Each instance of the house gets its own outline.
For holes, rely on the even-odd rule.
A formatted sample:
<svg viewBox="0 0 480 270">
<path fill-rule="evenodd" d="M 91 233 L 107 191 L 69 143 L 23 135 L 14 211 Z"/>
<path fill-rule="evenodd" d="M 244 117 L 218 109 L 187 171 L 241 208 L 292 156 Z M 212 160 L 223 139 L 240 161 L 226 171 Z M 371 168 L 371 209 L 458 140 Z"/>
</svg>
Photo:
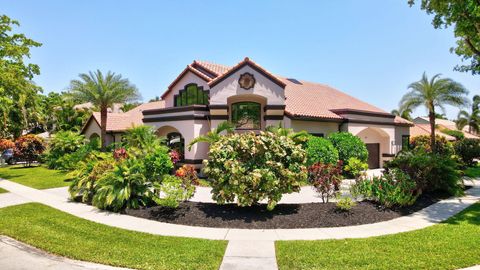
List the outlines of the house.
<svg viewBox="0 0 480 270">
<path fill-rule="evenodd" d="M 168 143 L 181 151 L 184 156 L 184 162 L 199 167 L 208 154 L 208 143 L 197 143 L 189 152 L 185 147 L 192 139 L 209 131 L 223 121 L 231 121 L 235 126 L 237 132 L 257 131 L 264 130 L 267 126 L 281 124 L 296 131 L 304 130 L 316 136 L 326 136 L 332 132 L 347 131 L 361 138 L 368 145 L 370 169 L 381 167 L 384 161 L 393 157 L 409 139 L 411 122 L 386 112 L 381 109 L 346 94 L 327 85 L 274 75 L 250 59 L 246 58 L 232 67 L 201 61 L 193 61 L 176 77 L 162 96 L 162 103 L 145 105 L 140 109 L 135 108 L 135 113 L 126 113 L 122 116 L 109 113 L 108 129 L 114 141 L 119 140 L 118 135 L 124 130 L 132 125 L 144 123 L 155 127 L 158 135 L 167 137 Z M 82 132 L 89 138 L 96 120 L 98 125 L 98 116 L 94 115 Z M 140 120 L 136 119 L 140 111 L 144 117 Z"/>
<path fill-rule="evenodd" d="M 426 135 L 430 136 L 430 121 L 428 117 L 418 117 L 413 120 L 415 126 L 411 128 L 410 135 L 413 137 L 421 135 Z M 436 133 L 441 136 L 445 137 L 448 141 L 453 141 L 457 140 L 453 137 L 441 131 L 448 130 L 458 130 L 455 122 L 450 120 L 444 119 L 435 119 L 436 129 Z M 480 139 L 480 137 L 470 133 L 464 129 L 460 131 L 464 134 L 464 138 Z M 421 131 L 422 128 L 428 132 L 426 134 Z"/>
</svg>

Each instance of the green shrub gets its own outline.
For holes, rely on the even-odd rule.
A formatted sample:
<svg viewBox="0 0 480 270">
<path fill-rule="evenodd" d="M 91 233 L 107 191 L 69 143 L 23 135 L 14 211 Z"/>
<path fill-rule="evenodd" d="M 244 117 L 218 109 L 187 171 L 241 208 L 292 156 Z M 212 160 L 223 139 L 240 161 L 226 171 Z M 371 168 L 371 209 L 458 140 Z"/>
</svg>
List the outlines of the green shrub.
<svg viewBox="0 0 480 270">
<path fill-rule="evenodd" d="M 342 177 L 341 175 L 342 171 L 341 166 L 341 162 L 339 162 L 335 165 L 331 164 L 316 163 L 308 168 L 308 179 L 315 189 L 321 196 L 323 203 L 328 202 L 330 197 L 335 197 L 341 183 Z"/>
<path fill-rule="evenodd" d="M 454 143 L 454 147 L 456 155 L 460 157 L 464 164 L 468 166 L 472 166 L 474 163 L 474 159 L 480 159 L 480 140 L 478 139 L 474 139 L 464 138 L 466 139 L 459 140 Z"/>
<path fill-rule="evenodd" d="M 93 205 L 101 209 L 105 209 L 118 212 L 126 208 L 138 209 L 141 206 L 148 206 L 153 205 L 158 196 L 154 191 L 154 183 L 147 180 L 145 176 L 145 167 L 142 161 L 134 157 L 130 157 L 126 159 L 117 161 L 115 168 L 111 171 L 106 172 L 98 181 L 96 190 L 92 201 Z"/>
<path fill-rule="evenodd" d="M 167 207 L 173 208 L 177 208 L 180 202 L 190 199 L 194 195 L 195 191 L 195 187 L 192 181 L 189 181 L 185 178 L 181 178 L 174 176 L 169 175 L 165 175 L 164 179 L 159 187 L 162 195 L 160 199 L 156 199 L 156 202 L 160 205 Z"/>
<path fill-rule="evenodd" d="M 68 175 L 72 178 L 72 182 L 69 187 L 69 192 L 73 200 L 79 199 L 83 202 L 87 203 L 91 202 L 96 191 L 98 180 L 115 168 L 115 161 L 109 153 L 103 153 L 95 151 L 89 153 L 85 161 L 79 162 L 77 165 L 77 169 L 73 171 Z"/>
<path fill-rule="evenodd" d="M 463 189 L 460 172 L 458 170 L 458 163 L 449 156 L 431 153 L 429 153 L 423 150 L 417 151 L 401 151 L 393 160 L 386 162 L 385 166 L 388 170 L 393 169 L 399 169 L 410 176 L 411 179 L 415 180 L 418 193 L 425 191 L 429 192 L 438 191 L 446 192 L 451 195 L 459 195 L 463 194 Z"/>
<path fill-rule="evenodd" d="M 257 135 L 251 131 L 246 133 L 223 136 L 210 145 L 209 160 L 204 161 L 204 173 L 211 180 L 213 199 L 221 204 L 233 202 L 236 197 L 238 206 L 250 206 L 264 199 L 268 201 L 267 209 L 272 210 L 284 194 L 299 191 L 301 182 L 306 180 L 306 171 L 305 167 L 306 155 L 305 151 L 290 138 L 283 136 L 279 136 L 271 132 L 261 132 Z"/>
<path fill-rule="evenodd" d="M 332 143 L 337 150 L 339 155 L 339 160 L 343 161 L 344 165 L 349 159 L 353 157 L 358 159 L 363 162 L 367 162 L 368 156 L 368 151 L 364 142 L 358 137 L 348 132 L 337 132 L 329 135 L 328 138 Z"/>
<path fill-rule="evenodd" d="M 331 142 L 329 140 L 319 137 L 313 136 L 309 136 L 305 149 L 307 154 L 307 165 L 309 166 L 315 163 L 319 162 L 323 163 L 336 164 L 339 158 L 338 152 Z"/>
<path fill-rule="evenodd" d="M 353 158 L 348 159 L 347 164 L 346 164 L 344 169 L 348 174 L 348 176 L 353 177 L 356 179 L 364 175 L 366 170 L 368 170 L 368 164 L 355 157 L 351 157 Z"/>
<path fill-rule="evenodd" d="M 393 169 L 379 177 L 373 177 L 370 179 L 362 179 L 356 182 L 356 183 L 352 188 L 352 193 L 356 195 L 363 195 L 366 199 L 378 202 L 385 207 L 390 208 L 394 206 L 405 206 L 412 205 L 416 200 L 418 196 L 416 192 L 416 183 L 406 174 L 400 170 L 396 169 Z"/>
<path fill-rule="evenodd" d="M 62 159 L 65 155 L 73 153 L 82 147 L 87 142 L 84 136 L 72 131 L 61 131 L 53 135 L 53 136 L 49 143 L 47 151 L 45 154 L 44 159 L 47 165 L 51 169 L 64 169 L 64 163 L 67 159 Z"/>
<path fill-rule="evenodd" d="M 460 140 L 465 138 L 465 136 L 463 132 L 458 130 L 443 129 L 442 132 L 443 133 L 444 133 L 453 137 L 455 137 L 455 139 Z"/>
<path fill-rule="evenodd" d="M 431 152 L 430 136 L 428 135 L 420 135 L 422 136 L 417 136 L 411 139 L 411 142 L 410 149 L 414 151 L 420 151 Z M 454 153 L 454 149 L 452 143 L 448 142 L 446 138 L 442 136 L 436 135 L 436 143 L 435 141 L 436 149 L 436 153 L 442 155 L 453 155 Z"/>
<path fill-rule="evenodd" d="M 344 196 L 340 197 L 339 195 L 337 202 L 336 203 L 336 207 L 339 211 L 346 212 L 350 211 L 355 205 L 356 207 L 356 203 L 351 197 L 347 196 Z"/>
</svg>

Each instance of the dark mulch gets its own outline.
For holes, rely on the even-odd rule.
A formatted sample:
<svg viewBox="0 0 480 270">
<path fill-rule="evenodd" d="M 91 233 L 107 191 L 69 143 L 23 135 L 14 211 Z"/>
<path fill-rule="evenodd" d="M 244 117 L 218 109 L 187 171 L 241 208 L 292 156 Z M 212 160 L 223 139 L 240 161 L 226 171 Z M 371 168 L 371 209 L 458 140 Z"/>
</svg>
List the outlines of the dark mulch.
<svg viewBox="0 0 480 270">
<path fill-rule="evenodd" d="M 338 212 L 335 203 L 280 204 L 272 211 L 267 211 L 265 205 L 257 205 L 250 207 L 239 207 L 233 204 L 219 205 L 212 203 L 184 202 L 176 209 L 158 206 L 135 210 L 130 209 L 126 210 L 125 214 L 158 221 L 177 224 L 196 226 L 224 228 L 261 229 L 271 229 L 282 228 L 286 229 L 301 228 L 337 227 L 341 226 L 358 225 L 379 222 L 389 220 L 416 212 L 446 197 L 441 194 L 426 194 L 419 197 L 414 205 L 406 207 L 393 209 L 385 209 L 371 202 L 365 201 L 359 203 L 348 212 Z"/>
</svg>

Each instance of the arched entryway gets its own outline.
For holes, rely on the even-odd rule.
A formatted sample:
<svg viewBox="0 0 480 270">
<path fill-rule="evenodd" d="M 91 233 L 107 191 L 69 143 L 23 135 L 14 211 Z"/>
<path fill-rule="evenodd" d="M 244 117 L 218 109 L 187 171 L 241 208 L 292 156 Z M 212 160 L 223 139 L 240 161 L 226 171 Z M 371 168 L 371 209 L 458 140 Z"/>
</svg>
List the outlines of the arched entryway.
<svg viewBox="0 0 480 270">
<path fill-rule="evenodd" d="M 368 127 L 356 134 L 366 145 L 367 149 L 369 153 L 368 161 L 369 169 L 374 169 L 382 167 L 382 162 L 381 158 L 383 153 L 389 153 L 389 145 L 390 139 L 389 134 L 379 128 Z"/>
<path fill-rule="evenodd" d="M 181 133 L 175 128 L 170 126 L 165 126 L 158 129 L 157 128 L 156 134 L 159 136 L 165 137 L 166 139 L 166 143 L 169 148 L 173 150 L 175 150 L 179 153 L 180 153 L 182 159 L 184 159 L 185 155 L 185 140 Z"/>
</svg>

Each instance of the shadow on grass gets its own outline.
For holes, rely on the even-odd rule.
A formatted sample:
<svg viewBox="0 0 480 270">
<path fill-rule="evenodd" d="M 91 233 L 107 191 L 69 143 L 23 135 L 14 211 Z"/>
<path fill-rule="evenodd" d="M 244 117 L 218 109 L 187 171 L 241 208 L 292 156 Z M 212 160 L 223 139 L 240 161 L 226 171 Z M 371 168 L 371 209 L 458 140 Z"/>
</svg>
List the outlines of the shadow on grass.
<svg viewBox="0 0 480 270">
<path fill-rule="evenodd" d="M 480 225 L 480 203 L 476 203 L 460 213 L 453 217 L 443 222 L 443 223 L 453 225 L 459 225 L 463 223 L 465 223 L 473 225 Z"/>
</svg>

